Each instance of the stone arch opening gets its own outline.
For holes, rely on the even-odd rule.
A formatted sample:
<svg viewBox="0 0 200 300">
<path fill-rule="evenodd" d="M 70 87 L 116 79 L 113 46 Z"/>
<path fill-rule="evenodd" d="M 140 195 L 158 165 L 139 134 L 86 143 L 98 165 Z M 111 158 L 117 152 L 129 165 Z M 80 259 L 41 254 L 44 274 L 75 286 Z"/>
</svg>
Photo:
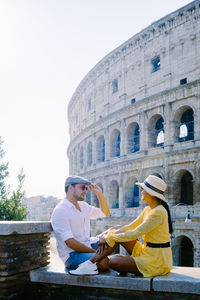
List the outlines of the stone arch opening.
<svg viewBox="0 0 200 300">
<path fill-rule="evenodd" d="M 186 171 L 181 178 L 181 203 L 183 203 L 187 205 L 193 205 L 193 178 L 191 174 L 187 171 Z"/>
<path fill-rule="evenodd" d="M 138 123 L 133 122 L 128 126 L 127 133 L 127 151 L 128 153 L 132 153 L 136 152 L 140 150 L 140 131 Z"/>
<path fill-rule="evenodd" d="M 194 125 L 193 110 L 191 109 L 187 109 L 182 115 L 180 124 L 179 139 L 180 142 L 189 140 L 193 140 L 194 138 Z"/>
<path fill-rule="evenodd" d="M 112 180 L 110 183 L 110 195 L 109 200 L 110 208 L 119 208 L 119 185 L 117 181 L 116 180 Z"/>
<path fill-rule="evenodd" d="M 155 176 L 156 176 L 162 179 L 164 178 L 158 173 L 156 172 L 151 174 Z"/>
<path fill-rule="evenodd" d="M 180 108 L 179 108 L 175 115 L 175 120 L 174 118 L 175 126 L 175 140 L 178 142 L 182 142 L 192 140 L 194 139 L 194 112 L 192 108 L 188 106 L 184 106 Z"/>
<path fill-rule="evenodd" d="M 87 166 L 91 166 L 92 164 L 92 142 L 89 142 L 87 146 Z"/>
<path fill-rule="evenodd" d="M 184 205 L 193 205 L 193 177 L 191 173 L 188 170 L 182 169 L 175 174 L 175 179 L 173 187 L 173 198 L 175 199 L 175 203 L 174 204 L 176 205 L 180 203 Z"/>
<path fill-rule="evenodd" d="M 150 119 L 148 129 L 149 147 L 160 147 L 164 145 L 164 120 L 162 116 L 158 114 L 156 114 Z"/>
<path fill-rule="evenodd" d="M 180 236 L 176 238 L 175 241 L 173 248 L 173 264 L 176 266 L 193 267 L 194 265 L 194 253 L 193 251 L 194 247 L 192 242 L 188 237 L 184 236 Z"/>
<path fill-rule="evenodd" d="M 139 205 L 139 187 L 135 184 L 137 180 L 133 177 L 130 177 L 127 181 L 125 185 L 125 191 L 124 198 L 125 206 L 126 208 L 133 207 L 138 207 Z"/>
<path fill-rule="evenodd" d="M 121 142 L 120 135 L 120 131 L 118 129 L 114 129 L 111 134 L 110 141 L 110 154 L 111 158 L 114 157 L 119 157 L 120 155 L 120 140 Z"/>
<path fill-rule="evenodd" d="M 105 160 L 105 140 L 103 135 L 102 135 L 98 137 L 96 145 L 96 150 L 97 162 L 104 162 Z"/>
</svg>

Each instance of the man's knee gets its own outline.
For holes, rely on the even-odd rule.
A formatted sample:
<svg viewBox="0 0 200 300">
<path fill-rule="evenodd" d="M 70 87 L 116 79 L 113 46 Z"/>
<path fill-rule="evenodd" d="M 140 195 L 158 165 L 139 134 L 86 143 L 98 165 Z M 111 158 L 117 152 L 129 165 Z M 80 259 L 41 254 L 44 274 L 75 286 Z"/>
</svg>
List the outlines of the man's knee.
<svg viewBox="0 0 200 300">
<path fill-rule="evenodd" d="M 102 259 L 99 263 L 98 261 L 97 265 L 99 270 L 102 271 L 107 271 L 109 268 L 109 259 L 107 258 Z"/>
</svg>

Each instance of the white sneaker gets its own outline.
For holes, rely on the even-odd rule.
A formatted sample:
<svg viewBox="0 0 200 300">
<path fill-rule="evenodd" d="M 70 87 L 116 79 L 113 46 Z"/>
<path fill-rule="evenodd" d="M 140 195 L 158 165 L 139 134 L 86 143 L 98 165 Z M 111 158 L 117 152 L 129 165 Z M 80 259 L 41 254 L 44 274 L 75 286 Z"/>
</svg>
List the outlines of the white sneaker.
<svg viewBox="0 0 200 300">
<path fill-rule="evenodd" d="M 79 267 L 75 270 L 73 270 L 69 271 L 69 274 L 74 275 L 95 275 L 99 274 L 98 269 L 96 263 L 93 263 L 89 260 L 88 260 L 83 263 L 79 265 Z"/>
</svg>

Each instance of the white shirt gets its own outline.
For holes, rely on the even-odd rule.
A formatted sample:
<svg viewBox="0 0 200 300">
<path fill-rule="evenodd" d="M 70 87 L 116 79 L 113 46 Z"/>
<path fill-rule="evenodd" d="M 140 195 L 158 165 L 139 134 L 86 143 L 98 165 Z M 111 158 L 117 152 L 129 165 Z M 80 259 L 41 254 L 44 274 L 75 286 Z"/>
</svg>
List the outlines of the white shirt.
<svg viewBox="0 0 200 300">
<path fill-rule="evenodd" d="M 87 246 L 91 248 L 91 242 L 95 242 L 99 239 L 90 238 L 90 219 L 95 219 L 105 217 L 105 214 L 98 208 L 94 207 L 83 201 L 78 201 L 81 211 L 78 210 L 71 202 L 66 199 L 64 199 L 56 206 L 53 212 L 51 220 L 52 225 L 55 235 L 57 242 L 57 248 L 59 255 L 64 263 L 68 258 L 70 252 L 74 251 L 66 245 L 65 241 L 71 238 L 75 239 Z"/>
</svg>

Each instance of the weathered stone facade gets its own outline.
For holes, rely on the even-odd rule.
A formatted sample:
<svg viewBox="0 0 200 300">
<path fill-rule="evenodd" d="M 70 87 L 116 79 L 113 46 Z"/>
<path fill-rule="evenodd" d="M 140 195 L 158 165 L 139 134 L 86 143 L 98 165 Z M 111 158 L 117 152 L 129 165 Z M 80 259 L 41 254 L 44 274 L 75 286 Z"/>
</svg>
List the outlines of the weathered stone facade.
<svg viewBox="0 0 200 300">
<path fill-rule="evenodd" d="M 173 241 L 174 263 L 178 265 L 200 266 L 200 235 L 199 230 L 200 208 L 200 65 L 200 0 L 191 3 L 154 23 L 128 40 L 101 60 L 85 77 L 77 88 L 68 106 L 68 115 L 71 141 L 67 151 L 70 163 L 70 174 L 78 174 L 86 177 L 100 184 L 109 202 L 112 213 L 111 218 L 97 222 L 93 226 L 93 233 L 99 232 L 113 224 L 130 222 L 142 210 L 143 206 L 139 199 L 139 191 L 135 183 L 143 180 L 149 174 L 158 174 L 169 184 L 165 195 L 171 207 L 175 235 Z M 87 202 L 96 203 L 95 197 L 88 194 Z M 185 222 L 185 217 L 189 216 L 189 222 Z"/>
</svg>

